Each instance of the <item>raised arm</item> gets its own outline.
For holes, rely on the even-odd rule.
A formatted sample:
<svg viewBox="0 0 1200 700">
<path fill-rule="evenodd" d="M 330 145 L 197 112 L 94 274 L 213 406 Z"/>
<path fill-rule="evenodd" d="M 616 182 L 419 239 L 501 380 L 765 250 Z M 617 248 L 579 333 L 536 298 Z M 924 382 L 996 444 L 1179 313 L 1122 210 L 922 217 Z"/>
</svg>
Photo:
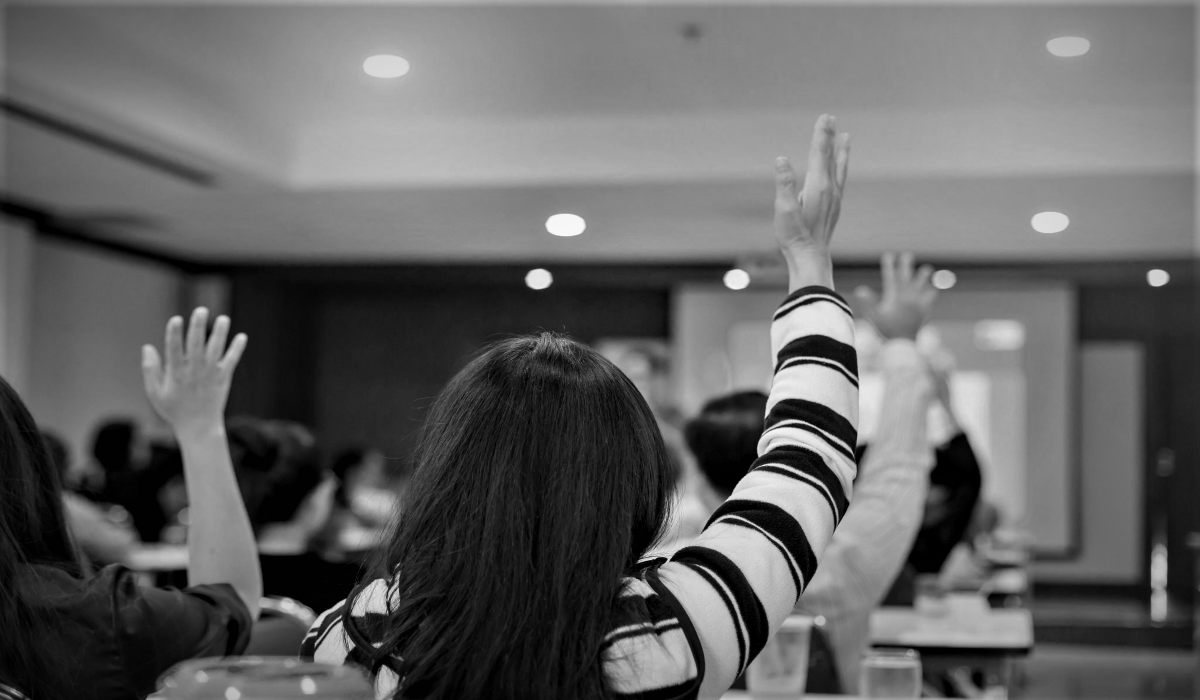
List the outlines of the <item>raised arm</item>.
<svg viewBox="0 0 1200 700">
<path fill-rule="evenodd" d="M 154 346 L 143 347 L 143 371 L 147 396 L 159 414 L 173 427 L 182 454 L 191 515 L 188 543 L 189 553 L 188 584 L 227 583 L 234 589 L 250 611 L 252 619 L 257 617 L 262 590 L 261 573 L 253 531 L 235 478 L 225 432 L 224 411 L 231 379 L 247 341 L 245 334 L 238 334 L 225 350 L 230 322 L 224 315 L 218 318 L 206 343 L 205 333 L 208 311 L 200 307 L 193 312 L 185 341 L 182 318 L 174 317 L 167 323 L 165 345 L 165 366 Z"/>
<path fill-rule="evenodd" d="M 776 234 L 790 271 L 789 294 L 774 317 L 771 336 L 776 368 L 758 460 L 692 545 L 680 550 L 658 570 L 666 591 L 678 602 L 698 641 L 704 667 L 701 696 L 719 695 L 736 679 L 790 612 L 814 572 L 816 564 L 845 509 L 855 473 L 854 455 L 858 409 L 857 364 L 853 338 L 854 324 L 847 303 L 832 291 L 832 272 L 828 244 L 838 216 L 848 157 L 848 137 L 836 137 L 835 120 L 824 115 L 816 124 L 804 186 L 800 188 L 786 158 L 776 162 Z"/>
<path fill-rule="evenodd" d="M 890 254 L 883 259 L 884 299 L 881 303 L 869 294 L 860 294 L 866 305 L 867 315 L 885 337 L 880 359 L 885 382 L 878 435 L 866 454 L 855 487 L 855 497 L 823 557 L 820 568 L 797 605 L 803 612 L 826 617 L 826 630 L 835 652 L 844 691 L 855 692 L 859 659 L 867 643 L 870 612 L 879 604 L 906 560 L 921 522 L 933 454 L 927 440 L 927 416 L 934 386 L 925 362 L 916 349 L 915 338 L 928 314 L 936 293 L 929 284 L 930 269 L 924 268 L 914 275 L 911 256 L 902 256 L 898 266 Z"/>
</svg>

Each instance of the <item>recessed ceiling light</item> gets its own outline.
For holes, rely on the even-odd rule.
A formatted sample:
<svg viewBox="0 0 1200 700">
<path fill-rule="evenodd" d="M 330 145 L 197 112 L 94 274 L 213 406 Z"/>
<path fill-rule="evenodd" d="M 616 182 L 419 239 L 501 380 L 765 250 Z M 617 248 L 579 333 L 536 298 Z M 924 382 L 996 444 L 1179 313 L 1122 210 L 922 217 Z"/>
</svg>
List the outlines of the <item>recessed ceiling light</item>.
<svg viewBox="0 0 1200 700">
<path fill-rule="evenodd" d="M 400 56 L 385 54 L 369 56 L 363 63 L 363 71 L 370 76 L 378 78 L 391 79 L 400 77 L 408 73 L 410 68 L 409 62 Z"/>
<path fill-rule="evenodd" d="M 1069 226 L 1070 220 L 1066 215 L 1059 212 L 1052 212 L 1048 211 L 1039 213 L 1032 217 L 1031 224 L 1034 230 L 1040 233 L 1049 234 L 1053 234 L 1061 232 Z"/>
<path fill-rule="evenodd" d="M 946 290 L 952 288 L 957 283 L 957 276 L 953 271 L 946 269 L 936 270 L 932 276 L 931 280 L 934 287 L 940 290 Z"/>
<path fill-rule="evenodd" d="M 552 275 L 548 270 L 541 268 L 537 268 L 529 271 L 525 277 L 525 281 L 528 287 L 535 290 L 544 290 L 551 286 L 553 279 Z"/>
<path fill-rule="evenodd" d="M 1160 269 L 1153 269 L 1147 272 L 1147 281 L 1150 286 L 1155 287 L 1161 287 L 1166 285 L 1170 280 L 1170 276 L 1167 271 Z"/>
<path fill-rule="evenodd" d="M 1047 42 L 1046 46 L 1048 51 L 1052 54 L 1059 57 L 1076 57 L 1084 55 L 1090 50 L 1090 41 L 1081 37 L 1064 36 L 1053 39 Z"/>
<path fill-rule="evenodd" d="M 724 274 L 723 281 L 726 287 L 732 290 L 741 290 L 747 288 L 750 282 L 750 277 L 749 273 L 741 269 L 735 268 L 729 270 Z"/>
<path fill-rule="evenodd" d="M 566 213 L 556 214 L 548 218 L 545 225 L 547 231 L 553 235 L 563 237 L 569 237 L 576 236 L 584 232 L 586 227 L 586 223 L 584 219 L 578 215 Z"/>
</svg>

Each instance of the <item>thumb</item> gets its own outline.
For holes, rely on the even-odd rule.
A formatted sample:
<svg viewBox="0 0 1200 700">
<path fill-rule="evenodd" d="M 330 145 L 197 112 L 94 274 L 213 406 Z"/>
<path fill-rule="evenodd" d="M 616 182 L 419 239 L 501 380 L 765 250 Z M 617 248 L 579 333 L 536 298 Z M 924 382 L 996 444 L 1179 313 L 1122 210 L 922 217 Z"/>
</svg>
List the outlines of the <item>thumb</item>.
<svg viewBox="0 0 1200 700">
<path fill-rule="evenodd" d="M 161 359 L 156 349 L 150 345 L 145 345 L 142 349 L 142 369 L 144 384 L 144 390 L 149 398 L 153 398 L 162 380 L 162 376 Z"/>
</svg>

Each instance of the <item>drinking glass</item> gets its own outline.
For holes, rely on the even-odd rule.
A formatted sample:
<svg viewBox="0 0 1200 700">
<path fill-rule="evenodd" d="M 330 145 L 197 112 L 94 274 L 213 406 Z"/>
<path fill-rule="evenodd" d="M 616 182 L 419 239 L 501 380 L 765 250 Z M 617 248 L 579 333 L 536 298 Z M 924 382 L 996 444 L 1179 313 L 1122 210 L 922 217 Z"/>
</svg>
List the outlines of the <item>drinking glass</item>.
<svg viewBox="0 0 1200 700">
<path fill-rule="evenodd" d="M 859 694 L 865 698 L 919 698 L 922 690 L 922 669 L 919 655 L 915 650 L 909 649 L 882 650 L 875 649 L 865 653 L 860 666 Z"/>
<path fill-rule="evenodd" d="M 787 618 L 779 630 L 769 639 L 761 652 L 747 669 L 746 676 L 747 689 L 754 700 L 769 700 L 783 698 L 794 700 L 802 696 L 806 685 L 811 631 L 814 618 L 802 615 L 792 615 Z"/>
</svg>

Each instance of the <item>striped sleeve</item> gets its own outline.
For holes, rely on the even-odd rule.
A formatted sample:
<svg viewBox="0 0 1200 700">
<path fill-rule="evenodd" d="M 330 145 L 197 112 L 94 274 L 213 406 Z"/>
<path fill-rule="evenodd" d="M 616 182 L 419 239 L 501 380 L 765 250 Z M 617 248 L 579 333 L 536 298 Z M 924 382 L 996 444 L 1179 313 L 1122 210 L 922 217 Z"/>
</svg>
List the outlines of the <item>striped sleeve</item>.
<svg viewBox="0 0 1200 700">
<path fill-rule="evenodd" d="M 757 461 L 691 545 L 680 550 L 658 572 L 694 626 L 703 652 L 702 696 L 719 695 L 740 675 L 791 611 L 816 569 L 817 563 L 847 507 L 856 469 L 854 455 L 858 417 L 858 372 L 852 313 L 844 300 L 830 289 L 810 286 L 790 294 L 774 315 L 770 336 L 776 367 Z"/>
</svg>

